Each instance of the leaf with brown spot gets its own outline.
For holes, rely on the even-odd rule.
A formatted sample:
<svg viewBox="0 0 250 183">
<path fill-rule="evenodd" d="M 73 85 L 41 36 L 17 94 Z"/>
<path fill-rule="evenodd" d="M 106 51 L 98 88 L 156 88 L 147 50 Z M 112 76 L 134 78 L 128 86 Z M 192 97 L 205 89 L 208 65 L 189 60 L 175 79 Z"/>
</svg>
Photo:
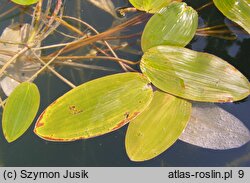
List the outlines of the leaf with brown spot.
<svg viewBox="0 0 250 183">
<path fill-rule="evenodd" d="M 83 84 L 73 89 L 58 99 L 46 109 L 37 122 L 34 131 L 39 137 L 52 141 L 70 141 L 89 138 L 105 134 L 115 130 L 123 126 L 145 109 L 151 101 L 153 94 L 153 92 L 148 80 L 145 76 L 139 73 L 124 73 L 122 74 L 117 74 L 100 78 Z M 129 113 L 128 117 L 123 114 Z"/>
<path fill-rule="evenodd" d="M 250 85 L 248 79 L 234 67 L 220 58 L 207 53 L 198 52 L 185 48 L 174 46 L 158 46 L 150 49 L 144 54 L 140 65 L 142 71 L 152 82 L 155 86 L 164 91 L 182 98 L 196 101 L 211 102 L 229 102 L 241 100 L 248 96 L 250 92 Z"/>
</svg>

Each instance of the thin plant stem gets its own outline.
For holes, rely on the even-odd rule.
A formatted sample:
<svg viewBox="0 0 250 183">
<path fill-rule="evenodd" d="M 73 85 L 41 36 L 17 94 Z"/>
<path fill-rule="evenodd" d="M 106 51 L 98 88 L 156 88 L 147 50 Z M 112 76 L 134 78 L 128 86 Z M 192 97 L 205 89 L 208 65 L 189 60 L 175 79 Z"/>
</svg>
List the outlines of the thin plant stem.
<svg viewBox="0 0 250 183">
<path fill-rule="evenodd" d="M 60 55 L 63 50 L 61 50 L 63 49 L 59 50 L 59 52 L 48 62 L 38 71 L 32 76 L 28 79 L 28 81 L 32 81 L 33 80 L 42 72 L 54 61 L 55 61 L 58 56 Z"/>
<path fill-rule="evenodd" d="M 0 95 L 0 108 L 1 106 L 3 110 L 4 108 L 4 104 L 2 99 Z"/>
<path fill-rule="evenodd" d="M 4 107 L 5 104 L 7 100 L 6 98 L 4 101 L 0 101 L 0 106 Z"/>
<path fill-rule="evenodd" d="M 137 16 L 126 22 L 117 26 L 116 27 L 104 32 L 94 36 L 92 36 L 88 38 L 84 39 L 80 39 L 75 42 L 68 45 L 61 50 L 59 51 L 62 53 L 66 53 L 70 51 L 74 50 L 92 43 L 98 41 L 98 40 L 102 40 L 103 38 L 115 33 L 116 32 L 121 30 L 129 26 L 133 25 L 138 24 L 138 21 L 142 21 L 145 17 L 143 13 L 142 15 Z M 58 53 L 54 53 L 53 55 L 57 54 Z"/>
<path fill-rule="evenodd" d="M 0 13 L 0 18 L 1 18 L 8 14 L 12 12 L 18 8 L 17 4 L 16 6 L 15 6 L 1 14 Z"/>
<path fill-rule="evenodd" d="M 56 29 L 55 28 L 54 32 L 58 32 L 57 33 L 62 35 L 66 38 L 75 39 L 79 38 L 74 36 L 73 36 L 63 32 Z"/>
<path fill-rule="evenodd" d="M 75 17 L 64 16 L 64 17 L 78 21 L 86 26 L 96 33 L 97 35 L 100 34 L 96 29 L 87 23 L 81 20 L 77 19 L 73 18 Z M 115 58 L 118 58 L 117 54 L 115 52 L 109 44 L 108 42 L 103 40 L 103 41 L 108 48 Z M 126 67 L 123 63 L 119 62 L 119 63 L 124 70 L 127 71 L 128 71 Z M 80 32 L 79 30 L 78 33 L 82 34 L 81 30 Z"/>
<path fill-rule="evenodd" d="M 53 69 L 53 68 L 48 65 L 47 68 L 60 79 L 71 87 L 74 88 L 76 87 L 73 83 L 68 80 L 59 73 Z M 46 65 L 46 64 L 32 49 L 32 52 L 39 61 L 44 65 Z"/>
<path fill-rule="evenodd" d="M 218 29 L 228 27 L 224 24 L 220 25 L 217 25 L 209 27 L 202 27 L 197 29 L 197 31 L 204 31 L 214 29 Z"/>
<path fill-rule="evenodd" d="M 33 48 L 33 50 L 42 50 L 54 48 L 63 47 L 69 44 L 70 43 L 59 43 L 61 44 L 57 44 L 46 46 L 41 47 Z"/>
<path fill-rule="evenodd" d="M 219 38 L 228 40 L 232 40 L 232 41 L 236 39 L 238 37 L 232 36 L 227 36 L 215 34 L 213 34 L 199 33 L 197 31 L 196 35 L 199 36 L 203 36 L 207 37 L 207 36 Z"/>
<path fill-rule="evenodd" d="M 136 65 L 140 62 L 135 62 L 124 59 L 114 57 L 100 56 L 93 56 L 89 55 L 91 56 L 59 56 L 55 59 L 62 60 L 68 60 L 72 59 L 70 60 L 85 59 L 102 59 L 109 60 L 117 62 L 120 62 L 132 65 Z M 44 60 L 52 58 L 50 57 L 45 57 Z"/>
<path fill-rule="evenodd" d="M 210 2 L 204 5 L 197 9 L 196 10 L 196 11 L 200 11 L 207 7 L 208 7 L 214 4 L 213 1 Z"/>
<path fill-rule="evenodd" d="M 133 34 L 129 35 L 119 36 L 112 36 L 114 37 L 111 36 L 103 39 L 106 40 L 114 40 L 121 39 L 125 39 L 141 36 L 142 34 L 142 32 L 140 32 Z"/>
<path fill-rule="evenodd" d="M 114 72 L 118 70 L 107 68 L 107 67 L 92 65 L 85 64 L 72 62 L 73 61 L 54 61 L 54 64 L 69 66 L 79 68 L 84 68 L 96 70 L 97 70 L 109 71 Z"/>
<path fill-rule="evenodd" d="M 26 47 L 21 50 L 19 52 L 6 62 L 0 70 L 0 77 L 2 74 L 8 67 L 9 66 L 21 55 L 26 52 L 26 51 L 30 48 Z"/>
<path fill-rule="evenodd" d="M 124 17 L 124 15 L 125 17 L 127 13 L 130 13 L 138 11 L 136 8 L 132 7 L 126 7 L 124 8 L 118 9 L 119 14 Z"/>
</svg>

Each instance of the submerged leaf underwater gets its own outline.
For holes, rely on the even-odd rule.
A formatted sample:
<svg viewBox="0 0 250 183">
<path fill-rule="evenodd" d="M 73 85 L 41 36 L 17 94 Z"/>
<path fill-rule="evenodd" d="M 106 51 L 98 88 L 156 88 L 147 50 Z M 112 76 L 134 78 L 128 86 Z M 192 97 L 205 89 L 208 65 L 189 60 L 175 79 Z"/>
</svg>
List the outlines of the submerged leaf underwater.
<svg viewBox="0 0 250 183">
<path fill-rule="evenodd" d="M 0 138 L 0 165 L 5 166 L 228 166 L 250 166 L 250 146 L 249 139 L 250 119 L 249 114 L 250 102 L 247 98 L 238 102 L 221 104 L 193 103 L 193 109 L 191 120 L 186 129 L 179 139 L 175 138 L 171 147 L 155 158 L 148 161 L 137 163 L 130 160 L 126 154 L 125 145 L 126 125 L 118 130 L 98 137 L 66 143 L 58 143 L 45 141 L 33 133 L 35 122 L 21 138 L 10 144 L 6 142 L 1 129 Z M 244 74 L 248 81 L 250 77 L 249 60 L 250 36 L 239 27 L 225 17 L 212 5 L 199 11 L 199 30 L 187 47 L 195 51 L 213 54 L 227 61 Z M 75 51 L 69 51 L 69 55 L 87 55 L 90 59 L 80 62 L 65 58 L 63 64 L 56 62 L 50 67 L 67 79 L 71 83 L 63 82 L 49 69 L 43 72 L 33 81 L 38 87 L 41 94 L 41 104 L 37 117 L 53 102 L 72 88 L 71 82 L 76 86 L 101 77 L 122 72 L 121 67 L 115 62 L 92 59 L 92 56 L 96 56 L 95 47 L 89 45 Z M 98 2 L 93 0 L 83 1 L 73 0 L 66 2 L 63 14 L 82 19 L 95 28 L 100 32 L 107 30 L 111 27 L 118 25 L 130 19 L 133 13 L 128 13 L 124 18 L 115 16 L 116 9 L 110 11 L 113 7 L 117 8 L 131 6 L 127 0 L 109 1 L 102 9 Z M 134 27 L 130 27 L 109 36 L 108 43 L 117 48 L 116 52 L 120 58 L 137 61 L 141 59 L 142 53 L 140 46 L 140 38 L 145 22 Z M 39 48 L 55 44 L 64 43 L 72 39 L 79 40 L 79 34 L 68 31 L 66 27 L 60 26 L 57 30 L 51 33 L 49 37 L 36 46 L 36 56 L 52 55 L 52 49 L 39 50 Z M 8 71 L 11 75 L 15 67 L 16 80 L 23 81 L 22 77 L 30 77 L 45 64 L 38 61 L 27 68 L 22 65 L 10 67 Z M 20 22 L 21 17 L 14 12 L 0 18 L 0 31 L 3 37 L 5 31 L 11 31 L 6 27 L 19 25 L 11 22 Z M 12 77 L 6 76 L 1 78 L 1 96 L 3 101 L 18 83 L 8 85 L 10 79 L 13 83 Z M 205 4 L 210 2 L 206 0 L 196 1 L 186 0 L 187 4 L 197 10 Z M 0 56 L 3 51 L 14 51 L 16 45 L 0 43 Z M 90 33 L 91 31 L 78 22 L 68 19 L 70 23 L 84 32 Z M 204 27 L 222 25 L 226 34 L 212 30 L 206 31 Z M 192 124 L 200 120 L 207 123 L 193 128 Z M 107 49 L 105 44 L 100 41 L 96 44 L 105 51 Z M 222 39 L 233 35 L 237 35 L 236 40 Z M 1 13 L 14 5 L 7 3 Z M 135 89 L 127 92 L 123 91 L 124 95 L 131 93 L 135 95 Z M 25 23 L 31 24 L 30 18 L 25 17 Z M 123 119 L 130 115 L 123 111 Z M 73 112 L 78 115 L 78 111 L 74 107 Z M 131 66 L 138 71 L 139 66 Z M 158 125 L 156 121 L 150 125 Z M 121 39 L 111 39 L 116 36 Z M 21 24 L 25 27 L 29 24 Z M 132 35 L 129 39 L 126 35 Z M 0 60 L 0 66 L 4 62 Z M 24 75 L 20 71 L 25 71 Z M 69 103 L 72 98 L 68 98 Z"/>
</svg>

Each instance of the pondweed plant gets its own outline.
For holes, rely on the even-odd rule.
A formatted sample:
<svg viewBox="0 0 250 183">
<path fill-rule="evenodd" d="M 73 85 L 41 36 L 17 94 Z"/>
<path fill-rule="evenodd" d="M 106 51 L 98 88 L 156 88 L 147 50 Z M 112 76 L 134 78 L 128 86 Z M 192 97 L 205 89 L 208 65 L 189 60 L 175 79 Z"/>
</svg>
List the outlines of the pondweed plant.
<svg viewBox="0 0 250 183">
<path fill-rule="evenodd" d="M 100 33 L 82 20 L 63 15 L 63 4 L 61 0 L 56 1 L 54 10 L 52 10 L 52 0 L 48 0 L 46 8 L 43 12 L 43 0 L 37 1 L 12 0 L 16 3 L 26 5 L 37 3 L 34 10 L 32 23 L 7 28 L 1 36 L 0 63 L 2 67 L 0 71 L 1 85 L 6 95 L 10 95 L 7 100 L 0 102 L 3 109 L 2 126 L 5 137 L 8 142 L 12 142 L 21 136 L 31 125 L 38 111 L 40 98 L 38 88 L 31 82 L 45 69 L 49 70 L 73 88 L 48 106 L 36 121 L 34 133 L 45 140 L 63 142 L 90 138 L 105 134 L 118 129 L 129 123 L 125 141 L 126 149 L 129 158 L 134 161 L 144 161 L 154 158 L 167 149 L 179 138 L 186 142 L 206 148 L 225 149 L 239 147 L 250 140 L 250 134 L 248 130 L 241 122 L 231 115 L 213 104 L 209 104 L 203 102 L 219 103 L 238 101 L 248 97 L 250 90 L 249 80 L 235 68 L 225 61 L 218 57 L 207 53 L 203 53 L 184 48 L 193 38 L 195 34 L 206 35 L 206 30 L 213 31 L 219 27 L 198 29 L 198 12 L 182 1 L 167 0 L 129 0 L 134 7 L 119 9 L 120 13 L 133 12 L 137 9 L 140 14 L 104 32 Z M 126 72 L 107 76 L 76 86 L 64 77 L 53 68 L 55 64 L 73 64 L 80 66 L 75 60 L 92 58 L 112 60 L 119 63 Z M 141 46 L 144 53 L 139 63 L 119 58 L 106 40 L 110 39 L 112 34 L 116 33 L 129 26 L 133 26 L 147 19 L 147 13 L 154 14 L 147 23 L 141 37 Z M 223 1 L 213 0 L 214 4 L 225 16 L 234 21 L 249 33 L 250 27 L 250 2 L 246 0 L 227 0 Z M 60 25 L 82 36 L 66 43 L 59 43 L 55 45 L 41 47 L 41 42 L 55 30 Z M 75 56 L 70 53 L 87 45 L 91 45 L 104 56 L 94 55 Z M 85 33 L 68 23 L 65 19 L 75 20 L 88 27 L 95 35 Z M 61 48 L 46 56 L 41 56 L 41 49 Z M 97 46 L 96 42 L 106 45 L 108 49 L 108 53 Z M 129 66 L 139 64 L 142 74 Z M 208 121 L 205 116 L 214 115 L 214 121 Z M 211 134 L 203 135 L 206 129 L 214 130 Z M 14 34 L 16 38 L 16 42 L 11 38 Z M 220 139 L 216 146 L 213 142 Z M 29 71 L 28 76 L 22 76 Z M 219 118 L 222 114 L 225 118 Z M 107 2 L 112 4 L 112 0 Z M 195 103 L 195 101 L 204 103 Z"/>
</svg>

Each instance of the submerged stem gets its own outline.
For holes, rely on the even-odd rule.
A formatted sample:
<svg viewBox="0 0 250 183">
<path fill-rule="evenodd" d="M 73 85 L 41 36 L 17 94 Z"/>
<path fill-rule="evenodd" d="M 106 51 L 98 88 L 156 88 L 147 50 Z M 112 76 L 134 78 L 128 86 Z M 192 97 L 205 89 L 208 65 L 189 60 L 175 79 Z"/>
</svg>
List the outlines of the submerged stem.
<svg viewBox="0 0 250 183">
<path fill-rule="evenodd" d="M 200 11 L 207 7 L 208 7 L 214 4 L 213 1 L 210 2 L 204 5 L 197 9 L 196 10 L 196 11 Z"/>
<path fill-rule="evenodd" d="M 53 68 L 48 65 L 47 68 L 60 79 L 71 87 L 74 88 L 76 87 L 73 83 L 68 80 L 59 73 L 53 69 Z M 44 65 L 46 65 L 46 64 L 32 49 L 32 52 L 39 61 Z"/>
<path fill-rule="evenodd" d="M 10 59 L 6 62 L 0 70 L 0 77 L 6 69 L 21 55 L 26 52 L 26 51 L 30 48 L 26 47 L 24 48 L 15 55 Z"/>
<path fill-rule="evenodd" d="M 139 63 L 139 61 L 135 62 L 128 60 L 114 57 L 100 56 L 93 56 L 89 55 L 91 56 L 59 56 L 55 59 L 62 60 L 68 60 L 72 59 L 70 60 L 85 59 L 104 59 L 113 61 L 118 62 L 127 63 L 125 64 L 135 65 Z M 51 57 L 44 57 L 45 61 L 47 59 L 51 59 Z"/>
</svg>

